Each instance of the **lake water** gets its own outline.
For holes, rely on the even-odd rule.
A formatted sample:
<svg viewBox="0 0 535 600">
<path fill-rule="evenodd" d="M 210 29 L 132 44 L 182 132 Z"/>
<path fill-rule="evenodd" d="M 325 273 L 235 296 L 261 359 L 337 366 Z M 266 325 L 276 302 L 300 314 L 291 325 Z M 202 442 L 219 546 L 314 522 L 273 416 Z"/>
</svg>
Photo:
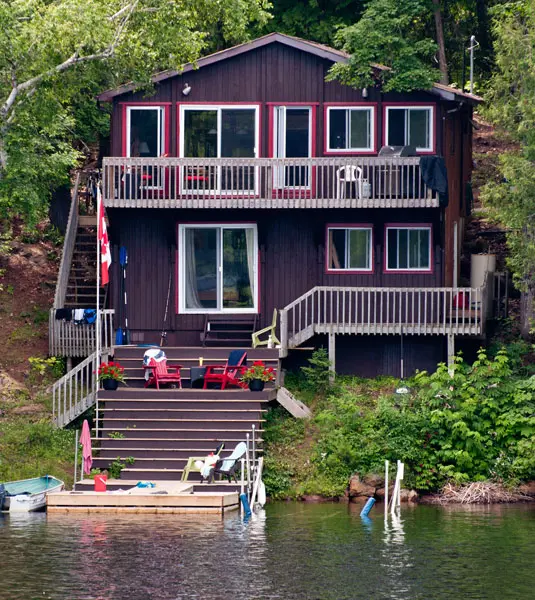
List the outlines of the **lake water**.
<svg viewBox="0 0 535 600">
<path fill-rule="evenodd" d="M 0 597 L 4 600 L 98 600 L 253 599 L 318 600 L 393 599 L 398 600 L 535 599 L 535 509 L 524 506 L 479 508 L 402 507 L 401 519 L 385 524 L 380 506 L 373 509 L 367 522 L 360 518 L 356 505 L 283 503 L 271 505 L 245 524 L 236 512 L 225 517 L 207 516 L 158 515 L 142 516 L 38 514 L 0 517 Z"/>
</svg>

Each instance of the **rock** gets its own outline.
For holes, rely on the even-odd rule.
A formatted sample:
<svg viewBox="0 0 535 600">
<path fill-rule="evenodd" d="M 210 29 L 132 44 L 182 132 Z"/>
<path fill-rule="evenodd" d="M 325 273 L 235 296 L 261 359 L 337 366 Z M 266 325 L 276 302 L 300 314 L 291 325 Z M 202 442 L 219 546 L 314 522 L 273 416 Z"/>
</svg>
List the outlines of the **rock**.
<svg viewBox="0 0 535 600">
<path fill-rule="evenodd" d="M 523 484 L 518 487 L 518 490 L 520 493 L 530 497 L 535 497 L 535 481 L 530 481 Z"/>
<path fill-rule="evenodd" d="M 376 474 L 368 474 L 362 478 L 363 483 L 372 487 L 376 488 L 383 487 L 385 482 L 384 480 L 384 476 L 383 476 Z"/>
<path fill-rule="evenodd" d="M 20 393 L 24 393 L 26 389 L 23 385 L 18 382 L 4 371 L 0 368 L 0 400 L 7 401 L 15 399 L 19 396 Z"/>
<path fill-rule="evenodd" d="M 376 493 L 375 495 L 376 499 L 380 500 L 384 500 L 385 494 L 385 487 L 381 487 L 376 489 Z M 389 498 L 391 498 L 393 493 L 394 485 L 392 484 L 389 488 Z"/>
<path fill-rule="evenodd" d="M 349 497 L 374 496 L 376 489 L 376 487 L 368 484 L 361 480 L 358 474 L 354 474 L 351 478 L 349 482 Z"/>
<path fill-rule="evenodd" d="M 419 500 L 419 494 L 414 490 L 410 490 L 408 496 L 408 502 L 411 503 L 417 503 Z"/>
<path fill-rule="evenodd" d="M 301 497 L 301 501 L 308 503 L 323 503 L 327 502 L 338 501 L 338 499 L 337 498 L 333 498 L 325 497 L 318 495 L 306 495 Z"/>
</svg>

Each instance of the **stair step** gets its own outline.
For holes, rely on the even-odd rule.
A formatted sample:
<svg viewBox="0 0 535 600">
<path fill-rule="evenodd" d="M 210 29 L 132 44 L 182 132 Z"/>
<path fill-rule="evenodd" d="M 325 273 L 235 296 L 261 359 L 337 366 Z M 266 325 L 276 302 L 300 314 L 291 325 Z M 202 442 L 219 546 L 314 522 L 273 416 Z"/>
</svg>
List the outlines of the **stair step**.
<svg viewBox="0 0 535 600">
<path fill-rule="evenodd" d="M 206 451 L 210 452 L 214 450 L 218 443 L 222 442 L 231 447 L 244 440 L 245 436 L 238 435 L 236 436 L 228 436 L 213 440 L 207 439 L 185 438 L 160 438 L 156 437 L 150 438 L 136 437 L 112 438 L 107 437 L 97 438 L 92 438 L 92 442 L 105 444 L 106 449 L 115 450 L 120 451 L 125 444 L 134 448 L 147 446 L 150 441 L 151 447 L 154 443 L 159 449 L 173 449 L 179 446 L 191 449 L 192 453 L 200 452 L 201 454 Z M 257 438 L 255 443 L 262 444 L 264 440 Z"/>
<path fill-rule="evenodd" d="M 207 429 L 203 428 L 191 429 L 136 428 L 129 428 L 117 426 L 107 426 L 99 428 L 103 437 L 107 437 L 107 433 L 122 433 L 127 438 L 132 440 L 141 438 L 144 439 L 166 439 L 175 441 L 179 439 L 188 440 L 209 440 L 216 445 L 220 442 L 244 441 L 247 435 L 252 432 L 250 427 L 239 429 L 228 429 L 224 428 L 216 429 Z M 257 428 L 257 435 L 262 435 L 262 428 Z"/>
</svg>

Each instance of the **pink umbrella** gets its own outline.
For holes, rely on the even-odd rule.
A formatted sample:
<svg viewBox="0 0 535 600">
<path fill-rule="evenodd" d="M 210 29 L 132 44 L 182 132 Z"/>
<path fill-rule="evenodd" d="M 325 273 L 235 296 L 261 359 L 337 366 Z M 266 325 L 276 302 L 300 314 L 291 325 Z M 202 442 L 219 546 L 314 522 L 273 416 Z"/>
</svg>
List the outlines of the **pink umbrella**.
<svg viewBox="0 0 535 600">
<path fill-rule="evenodd" d="M 80 439 L 80 444 L 82 445 L 83 467 L 83 471 L 85 474 L 89 474 L 91 470 L 92 460 L 91 437 L 88 421 L 84 420 L 82 428 L 82 433 Z"/>
</svg>

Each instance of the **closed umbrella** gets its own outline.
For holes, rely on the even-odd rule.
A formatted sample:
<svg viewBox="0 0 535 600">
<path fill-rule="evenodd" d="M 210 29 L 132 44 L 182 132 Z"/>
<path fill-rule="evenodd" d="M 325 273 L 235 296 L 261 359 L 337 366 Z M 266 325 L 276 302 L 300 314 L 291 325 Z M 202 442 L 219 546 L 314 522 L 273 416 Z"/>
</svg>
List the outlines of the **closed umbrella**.
<svg viewBox="0 0 535 600">
<path fill-rule="evenodd" d="M 88 421 L 84 420 L 82 428 L 82 433 L 80 439 L 80 443 L 82 446 L 82 455 L 83 473 L 88 474 L 90 473 L 92 464 L 92 459 L 91 436 Z"/>
</svg>

